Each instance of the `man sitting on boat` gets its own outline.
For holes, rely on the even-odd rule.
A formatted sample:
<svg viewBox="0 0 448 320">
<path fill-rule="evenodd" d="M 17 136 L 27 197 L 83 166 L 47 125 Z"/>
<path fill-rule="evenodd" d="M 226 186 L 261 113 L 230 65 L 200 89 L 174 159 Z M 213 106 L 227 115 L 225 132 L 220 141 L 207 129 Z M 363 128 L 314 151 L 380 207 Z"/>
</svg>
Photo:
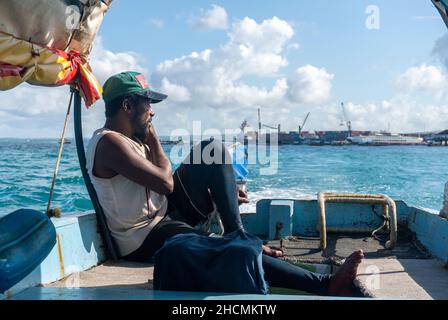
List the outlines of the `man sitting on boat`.
<svg viewBox="0 0 448 320">
<path fill-rule="evenodd" d="M 202 159 L 196 164 L 194 154 L 201 154 L 207 147 L 208 155 L 212 151 L 223 159 L 229 159 L 229 153 L 222 143 L 212 140 L 203 141 L 195 147 L 188 157 L 173 174 L 170 161 L 164 152 L 152 121 L 155 114 L 151 105 L 163 101 L 168 96 L 151 91 L 143 75 L 136 72 L 124 72 L 111 77 L 105 83 L 103 96 L 106 106 L 106 122 L 104 127 L 94 132 L 87 151 L 87 167 L 91 180 L 107 219 L 108 228 L 117 244 L 122 258 L 126 260 L 142 262 L 151 262 L 155 252 L 161 248 L 166 240 L 178 234 L 192 233 L 205 234 L 195 227 L 204 222 L 215 209 L 214 204 L 223 224 L 225 235 L 243 228 L 238 205 L 248 202 L 247 193 L 237 190 L 233 168 L 229 161 L 207 164 Z M 283 253 L 263 245 L 262 262 L 266 280 L 271 286 L 295 289 L 321 295 L 350 295 L 358 266 L 364 256 L 361 250 L 353 253 L 334 276 L 313 273 L 277 258 Z"/>
</svg>

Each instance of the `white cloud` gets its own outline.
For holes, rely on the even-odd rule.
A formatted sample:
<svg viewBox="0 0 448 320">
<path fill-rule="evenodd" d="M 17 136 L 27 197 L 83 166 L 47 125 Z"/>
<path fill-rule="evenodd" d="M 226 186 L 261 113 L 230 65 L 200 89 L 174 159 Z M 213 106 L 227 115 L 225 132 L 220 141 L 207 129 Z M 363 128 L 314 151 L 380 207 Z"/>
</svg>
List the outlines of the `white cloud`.
<svg viewBox="0 0 448 320">
<path fill-rule="evenodd" d="M 398 94 L 390 99 L 378 102 L 361 104 L 347 103 L 346 108 L 348 116 L 352 122 L 353 130 L 387 130 L 390 125 L 391 132 L 413 132 L 427 130 L 437 130 L 445 128 L 448 117 L 448 103 L 436 104 L 429 102 L 423 103 L 414 99 L 408 95 Z"/>
<path fill-rule="evenodd" d="M 160 83 L 165 79 L 188 90 L 191 100 L 187 103 L 180 104 L 168 100 L 158 120 L 168 128 L 173 125 L 183 126 L 190 129 L 192 120 L 203 120 L 203 127 L 226 128 L 235 128 L 246 118 L 254 127 L 258 107 L 262 108 L 262 122 L 274 126 L 281 123 L 283 131 L 296 130 L 309 110 L 311 114 L 305 130 L 346 130 L 345 126 L 341 126 L 342 112 L 339 101 L 335 101 L 331 94 L 335 75 L 325 68 L 309 65 L 297 67 L 294 73 L 290 75 L 283 74 L 288 62 L 286 56 L 289 50 L 301 48 L 299 45 L 289 43 L 295 32 L 288 23 L 275 17 L 261 22 L 247 17 L 240 21 L 235 21 L 228 33 L 229 37 L 228 41 L 217 48 L 196 52 L 159 64 L 153 76 L 154 83 Z M 404 70 L 395 80 L 395 92 L 389 97 L 384 97 L 374 101 L 360 102 L 346 101 L 347 116 L 352 122 L 353 130 L 385 130 L 389 127 L 394 132 L 409 132 L 444 129 L 448 120 L 448 74 L 444 69 L 434 64 L 424 63 Z M 440 41 L 434 51 L 448 67 L 448 41 Z M 182 119 L 170 117 L 169 123 L 164 121 L 164 115 L 168 116 L 174 112 L 185 115 Z M 269 78 L 272 83 L 270 87 L 259 85 Z"/>
<path fill-rule="evenodd" d="M 332 82 L 334 75 L 329 73 L 323 68 L 320 69 L 310 65 L 306 65 L 297 69 L 294 76 L 290 81 L 289 95 L 294 102 L 303 103 L 309 105 L 318 105 L 327 102 L 330 98 L 331 94 Z"/>
<path fill-rule="evenodd" d="M 0 121 L 0 126 L 2 129 L 0 132 L 0 137 L 42 138 L 60 136 L 62 132 L 63 124 L 69 100 L 70 92 L 68 87 L 46 88 L 48 87 L 33 87 L 27 84 L 23 84 L 18 87 L 5 92 L 1 92 L 0 107 L 1 114 Z"/>
<path fill-rule="evenodd" d="M 254 20 L 246 16 L 242 21 L 234 22 L 230 33 L 231 43 L 237 46 L 242 45 L 246 47 L 254 48 L 255 51 L 263 53 L 264 52 L 279 54 L 284 50 L 285 43 L 293 37 L 294 31 L 292 27 L 289 23 L 274 16 L 272 19 L 264 20 L 260 25 Z"/>
<path fill-rule="evenodd" d="M 171 60 L 167 60 L 159 64 L 152 76 L 151 82 L 157 87 L 167 92 L 169 96 L 168 100 L 158 107 L 158 120 L 162 127 L 168 129 L 172 125 L 185 125 L 190 129 L 192 120 L 203 120 L 204 126 L 212 128 L 238 128 L 243 119 L 256 119 L 257 108 L 261 107 L 266 123 L 282 123 L 295 130 L 303 112 L 299 107 L 305 105 L 314 106 L 327 102 L 331 95 L 333 75 L 323 68 L 319 68 L 309 65 L 300 68 L 289 78 L 281 73 L 288 65 L 285 55 L 290 48 L 299 49 L 299 44 L 290 42 L 294 35 L 294 30 L 289 23 L 276 17 L 259 22 L 247 17 L 239 21 L 235 21 L 228 33 L 228 41 L 217 48 L 196 52 Z M 173 121 L 172 116 L 165 121 L 165 111 L 167 115 L 172 113 L 189 114 L 187 119 L 177 119 Z M 260 85 L 260 83 L 272 82 L 271 86 Z M 300 115 L 292 119 L 291 114 Z"/>
<path fill-rule="evenodd" d="M 187 102 L 191 101 L 191 95 L 189 91 L 186 87 L 180 85 L 172 84 L 167 78 L 163 78 L 162 80 L 161 89 L 164 93 L 168 95 L 172 101 L 181 103 L 183 102 Z"/>
<path fill-rule="evenodd" d="M 148 72 L 142 65 L 144 62 L 144 57 L 132 51 L 126 52 L 113 52 L 104 48 L 101 37 L 97 37 L 90 57 L 91 65 L 95 75 L 102 85 L 111 75 L 121 72 L 130 70 L 144 73 Z"/>
<path fill-rule="evenodd" d="M 213 5 L 212 8 L 206 11 L 202 10 L 203 15 L 201 17 L 193 18 L 191 22 L 194 28 L 201 30 L 226 30 L 228 27 L 228 15 L 226 10 L 222 7 L 217 5 Z"/>
<path fill-rule="evenodd" d="M 431 65 L 422 64 L 422 65 L 414 67 L 409 68 L 406 72 L 398 77 L 397 82 L 399 88 L 409 93 L 415 91 L 422 91 L 433 95 L 438 98 L 439 98 L 446 92 L 448 80 L 446 75 L 441 68 Z"/>
<path fill-rule="evenodd" d="M 300 45 L 298 43 L 294 43 L 289 45 L 288 45 L 287 49 L 293 51 L 291 50 L 296 50 L 300 49 Z"/>
<path fill-rule="evenodd" d="M 448 33 L 436 42 L 433 53 L 442 62 L 443 67 L 436 64 L 423 63 L 410 67 L 395 78 L 395 91 L 392 95 L 381 100 L 357 103 L 349 101 L 345 103 L 347 116 L 352 123 L 353 130 L 386 130 L 390 127 L 392 132 L 414 132 L 426 130 L 439 130 L 446 129 L 448 121 Z M 325 130 L 346 130 L 344 126 L 340 126 L 342 118 L 342 110 L 339 102 L 328 100 L 331 88 L 333 76 L 324 69 L 319 69 L 314 67 L 307 66 L 297 69 L 295 77 L 288 79 L 288 92 L 292 100 L 296 99 L 304 101 L 321 101 L 310 109 L 311 113 L 306 129 Z M 290 106 L 291 114 L 304 114 L 303 109 L 295 109 Z M 312 85 L 307 86 L 307 79 L 313 79 Z M 289 123 L 287 118 L 285 123 Z"/>
<path fill-rule="evenodd" d="M 448 97 L 447 93 L 448 85 L 448 75 L 440 68 L 434 65 L 423 64 L 406 69 L 401 75 L 396 78 L 397 89 L 392 97 L 383 101 L 357 104 L 350 102 L 346 104 L 346 108 L 349 119 L 352 121 L 352 126 L 354 130 L 387 130 L 389 126 L 393 132 L 414 132 L 427 130 L 432 131 L 446 128 L 448 121 Z"/>
<path fill-rule="evenodd" d="M 146 23 L 146 25 L 149 25 L 155 27 L 159 29 L 162 29 L 164 26 L 165 25 L 164 20 L 157 18 L 152 18 L 154 19 L 149 19 Z"/>
</svg>

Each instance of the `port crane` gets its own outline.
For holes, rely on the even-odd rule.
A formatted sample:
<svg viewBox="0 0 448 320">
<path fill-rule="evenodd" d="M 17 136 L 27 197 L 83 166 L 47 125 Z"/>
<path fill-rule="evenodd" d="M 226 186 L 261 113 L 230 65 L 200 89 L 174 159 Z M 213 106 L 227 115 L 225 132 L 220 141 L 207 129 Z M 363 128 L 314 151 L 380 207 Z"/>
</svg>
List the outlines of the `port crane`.
<svg viewBox="0 0 448 320">
<path fill-rule="evenodd" d="M 301 137 L 302 131 L 307 121 L 310 114 L 310 113 L 309 111 L 305 118 L 302 124 L 303 125 L 299 125 L 298 134 L 299 132 L 299 137 Z"/>
<path fill-rule="evenodd" d="M 261 119 L 261 112 L 259 107 L 258 110 L 258 118 L 259 132 L 261 132 L 262 127 L 269 128 L 269 129 L 278 130 L 278 134 L 280 134 L 281 127 L 280 123 L 277 127 L 270 126 L 265 124 L 262 124 Z"/>
<path fill-rule="evenodd" d="M 341 106 L 343 115 L 343 119 L 340 125 L 340 126 L 344 126 L 344 123 L 347 126 L 348 130 L 348 137 L 351 137 L 352 133 L 351 121 L 348 119 L 345 108 L 344 104 L 342 101 Z"/>
</svg>

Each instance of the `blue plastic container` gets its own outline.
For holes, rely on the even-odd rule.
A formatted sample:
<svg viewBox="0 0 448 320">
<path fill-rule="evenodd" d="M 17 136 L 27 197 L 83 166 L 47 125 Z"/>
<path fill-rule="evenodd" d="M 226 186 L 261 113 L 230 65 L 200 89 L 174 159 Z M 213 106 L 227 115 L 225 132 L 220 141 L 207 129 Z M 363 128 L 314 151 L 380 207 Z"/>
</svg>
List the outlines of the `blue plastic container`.
<svg viewBox="0 0 448 320">
<path fill-rule="evenodd" d="M 234 145 L 233 145 L 229 148 L 229 152 L 232 157 L 232 163 L 235 175 L 238 184 L 239 183 L 246 182 L 248 174 L 248 167 L 247 169 L 248 163 L 246 149 L 246 147 L 242 144 L 238 143 Z"/>
<path fill-rule="evenodd" d="M 33 271 L 48 255 L 56 243 L 56 230 L 50 219 L 44 214 L 38 211 L 26 209 L 22 209 L 0 218 L 0 293 L 4 292 L 12 287 Z"/>
</svg>

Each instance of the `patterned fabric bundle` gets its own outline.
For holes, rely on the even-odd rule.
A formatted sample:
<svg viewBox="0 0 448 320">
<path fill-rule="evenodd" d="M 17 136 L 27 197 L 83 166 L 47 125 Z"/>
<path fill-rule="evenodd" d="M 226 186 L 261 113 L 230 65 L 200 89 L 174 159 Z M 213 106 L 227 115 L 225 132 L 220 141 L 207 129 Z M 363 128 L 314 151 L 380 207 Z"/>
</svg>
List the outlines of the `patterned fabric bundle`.
<svg viewBox="0 0 448 320">
<path fill-rule="evenodd" d="M 93 74 L 87 60 L 96 34 L 104 16 L 112 1 L 98 0 L 88 0 L 70 1 L 70 5 L 64 0 L 47 1 L 36 4 L 34 0 L 23 0 L 19 1 L 7 0 L 0 0 L 0 90 L 9 90 L 25 82 L 33 85 L 44 86 L 53 86 L 70 85 L 78 88 L 85 101 L 86 106 L 90 106 L 102 97 L 102 90 L 101 86 Z M 33 16 L 29 16 L 29 10 L 32 6 Z"/>
</svg>

